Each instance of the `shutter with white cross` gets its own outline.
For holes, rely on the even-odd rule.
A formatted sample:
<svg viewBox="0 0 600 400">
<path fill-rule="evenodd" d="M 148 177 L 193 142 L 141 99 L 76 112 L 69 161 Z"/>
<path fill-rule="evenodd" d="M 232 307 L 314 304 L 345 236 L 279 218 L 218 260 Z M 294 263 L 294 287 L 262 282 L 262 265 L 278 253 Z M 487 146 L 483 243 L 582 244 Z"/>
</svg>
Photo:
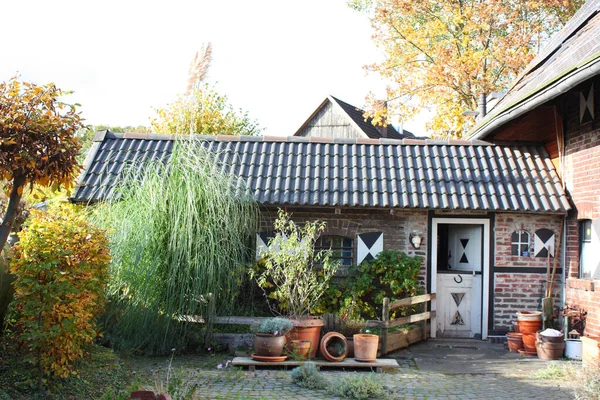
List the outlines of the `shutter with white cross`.
<svg viewBox="0 0 600 400">
<path fill-rule="evenodd" d="M 549 247 L 551 257 L 554 257 L 555 243 L 555 233 L 551 230 L 544 228 L 535 231 L 534 243 L 535 257 L 541 257 L 548 258 L 548 249 Z"/>
<path fill-rule="evenodd" d="M 363 261 L 369 261 L 374 259 L 383 249 L 383 232 L 367 232 L 369 233 L 357 234 L 357 264 L 359 264 Z"/>
<path fill-rule="evenodd" d="M 262 253 L 268 249 L 268 244 L 270 239 L 275 236 L 275 231 L 263 231 L 265 232 L 260 232 L 256 234 L 256 260 L 260 260 L 262 257 Z"/>
</svg>

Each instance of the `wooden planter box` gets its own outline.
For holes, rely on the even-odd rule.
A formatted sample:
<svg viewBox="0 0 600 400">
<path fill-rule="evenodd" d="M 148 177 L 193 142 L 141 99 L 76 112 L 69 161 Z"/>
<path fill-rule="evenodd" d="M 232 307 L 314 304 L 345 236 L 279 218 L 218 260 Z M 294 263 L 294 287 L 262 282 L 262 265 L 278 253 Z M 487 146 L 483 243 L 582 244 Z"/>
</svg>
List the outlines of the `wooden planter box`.
<svg viewBox="0 0 600 400">
<path fill-rule="evenodd" d="M 584 366 L 595 366 L 600 367 L 600 337 L 586 337 L 581 337 L 582 347 L 582 361 Z"/>
<path fill-rule="evenodd" d="M 409 345 L 416 343 L 422 340 L 422 330 L 420 326 L 416 325 L 412 325 L 408 327 L 397 331 L 387 333 L 387 338 L 386 349 L 381 349 L 382 343 L 381 335 L 380 338 L 379 347 L 378 351 L 379 355 L 385 354 L 401 349 L 409 347 Z"/>
</svg>

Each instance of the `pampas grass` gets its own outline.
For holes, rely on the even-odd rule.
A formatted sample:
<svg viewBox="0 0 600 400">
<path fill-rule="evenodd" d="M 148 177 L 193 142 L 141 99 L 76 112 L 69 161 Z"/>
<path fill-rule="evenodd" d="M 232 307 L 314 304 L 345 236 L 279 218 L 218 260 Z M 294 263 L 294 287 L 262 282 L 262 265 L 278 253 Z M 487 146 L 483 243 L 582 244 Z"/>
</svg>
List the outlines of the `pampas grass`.
<svg viewBox="0 0 600 400">
<path fill-rule="evenodd" d="M 171 160 L 166 166 L 158 161 L 130 171 L 145 171 L 143 176 L 132 174 L 119 189 L 120 200 L 100 205 L 96 210 L 94 217 L 101 225 L 112 229 L 111 240 L 112 265 L 108 294 L 111 305 L 105 328 L 112 342 L 117 348 L 143 350 L 147 353 L 161 354 L 183 346 L 192 319 L 198 316 L 209 319 L 216 313 L 228 313 L 233 306 L 240 280 L 252 251 L 248 246 L 258 218 L 258 208 L 239 179 L 222 171 L 228 168 L 226 160 L 206 149 L 198 139 L 176 140 Z"/>
<path fill-rule="evenodd" d="M 206 45 L 202 45 L 201 49 L 195 53 L 195 55 L 189 67 L 187 85 L 185 95 L 191 95 L 195 89 L 196 90 L 205 79 L 212 60 L 212 46 L 209 41 Z"/>
</svg>

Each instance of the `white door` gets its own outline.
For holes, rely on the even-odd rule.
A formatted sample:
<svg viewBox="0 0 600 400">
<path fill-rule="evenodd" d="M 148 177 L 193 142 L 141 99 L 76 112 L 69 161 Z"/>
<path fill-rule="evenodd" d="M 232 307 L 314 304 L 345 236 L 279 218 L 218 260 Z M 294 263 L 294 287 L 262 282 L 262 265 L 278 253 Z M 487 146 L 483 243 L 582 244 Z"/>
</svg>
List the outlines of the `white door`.
<svg viewBox="0 0 600 400">
<path fill-rule="evenodd" d="M 447 271 L 437 271 L 437 314 L 436 323 L 437 335 L 443 337 L 460 337 L 471 338 L 482 333 L 481 327 L 482 301 L 482 263 L 483 259 L 482 236 L 482 225 L 462 225 L 449 225 L 447 238 L 448 242 L 448 260 Z"/>
</svg>

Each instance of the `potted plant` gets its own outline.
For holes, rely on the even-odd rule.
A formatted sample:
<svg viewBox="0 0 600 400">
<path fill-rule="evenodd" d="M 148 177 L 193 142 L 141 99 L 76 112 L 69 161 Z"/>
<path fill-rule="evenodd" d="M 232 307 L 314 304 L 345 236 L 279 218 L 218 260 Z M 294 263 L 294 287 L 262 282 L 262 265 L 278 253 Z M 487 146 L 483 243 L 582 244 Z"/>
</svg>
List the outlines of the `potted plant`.
<svg viewBox="0 0 600 400">
<path fill-rule="evenodd" d="M 285 335 L 294 327 L 291 320 L 283 318 L 277 317 L 275 318 L 269 318 L 263 321 L 258 328 L 255 334 L 254 347 L 254 354 L 261 357 L 281 357 L 286 341 Z"/>
<path fill-rule="evenodd" d="M 306 222 L 304 226 L 298 226 L 292 221 L 287 213 L 280 209 L 278 213 L 278 217 L 274 224 L 276 235 L 269 240 L 268 247 L 262 254 L 261 269 L 251 272 L 259 285 L 265 293 L 270 308 L 275 312 L 280 314 L 284 313 L 292 320 L 294 327 L 288 336 L 288 340 L 307 340 L 311 342 L 310 358 L 314 358 L 319 346 L 320 332 L 325 320 L 321 318 L 310 317 L 309 314 L 328 287 L 331 278 L 337 270 L 339 263 L 331 259 L 331 250 L 315 252 L 315 242 L 325 229 L 325 223 L 317 221 L 313 222 Z M 270 301 L 274 301 L 276 306 L 272 305 Z"/>
</svg>

